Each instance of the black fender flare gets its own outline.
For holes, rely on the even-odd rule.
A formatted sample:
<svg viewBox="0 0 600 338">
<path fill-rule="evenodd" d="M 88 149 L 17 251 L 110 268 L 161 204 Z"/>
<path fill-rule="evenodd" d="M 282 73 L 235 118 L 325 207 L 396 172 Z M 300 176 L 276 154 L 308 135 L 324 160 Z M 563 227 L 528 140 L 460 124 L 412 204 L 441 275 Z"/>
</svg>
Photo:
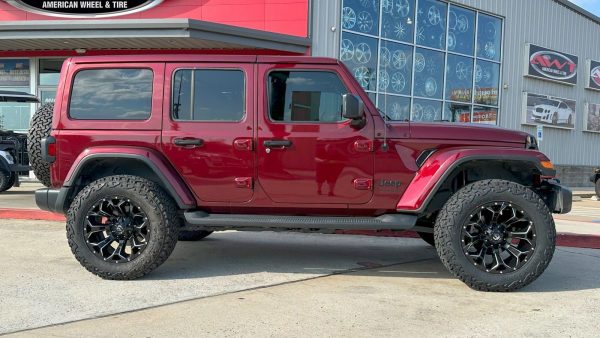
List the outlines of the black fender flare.
<svg viewBox="0 0 600 338">
<path fill-rule="evenodd" d="M 56 203 L 56 210 L 65 210 L 65 203 L 75 187 L 75 182 L 87 165 L 100 160 L 109 159 L 114 160 L 119 158 L 141 162 L 149 168 L 156 176 L 159 181 L 159 183 L 174 200 L 180 209 L 185 210 L 194 208 L 196 203 L 192 193 L 176 171 L 163 163 L 157 163 L 148 156 L 132 153 L 98 153 L 90 154 L 82 158 L 71 170 L 69 175 L 61 188 Z"/>
</svg>

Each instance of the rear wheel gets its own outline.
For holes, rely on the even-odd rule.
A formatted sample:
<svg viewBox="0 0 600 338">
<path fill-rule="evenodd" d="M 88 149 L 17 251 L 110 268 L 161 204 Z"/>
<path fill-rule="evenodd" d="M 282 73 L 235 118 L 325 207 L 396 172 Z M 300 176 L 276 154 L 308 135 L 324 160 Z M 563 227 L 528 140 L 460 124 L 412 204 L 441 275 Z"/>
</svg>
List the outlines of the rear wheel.
<svg viewBox="0 0 600 338">
<path fill-rule="evenodd" d="M 27 145 L 30 163 L 35 175 L 42 184 L 48 187 L 51 185 L 50 170 L 50 164 L 43 160 L 41 150 L 41 140 L 49 136 L 51 131 L 54 106 L 53 102 L 41 106 L 35 113 L 32 118 L 28 135 Z"/>
<path fill-rule="evenodd" d="M 551 261 L 554 252 L 556 235 L 554 222 L 550 211 L 538 195 L 531 190 L 517 183 L 500 180 L 486 180 L 467 185 L 452 196 L 441 210 L 435 225 L 435 237 L 436 247 L 441 260 L 448 270 L 473 289 L 484 291 L 512 291 L 524 287 L 539 277 Z"/>
<path fill-rule="evenodd" d="M 0 169 L 0 192 L 3 192 L 8 190 L 13 187 L 16 181 L 17 175 L 17 173 L 8 171 L 8 170 L 1 168 Z"/>
<path fill-rule="evenodd" d="M 136 279 L 152 271 L 164 262 L 172 252 L 176 244 L 181 222 L 174 201 L 155 183 L 139 177 L 122 175 L 106 177 L 89 184 L 77 195 L 68 212 L 67 219 L 67 236 L 70 247 L 77 260 L 89 271 L 105 279 L 125 280 Z"/>
<path fill-rule="evenodd" d="M 213 231 L 205 231 L 199 230 L 195 231 L 181 230 L 179 233 L 178 241 L 198 241 L 203 239 L 213 233 Z"/>
</svg>

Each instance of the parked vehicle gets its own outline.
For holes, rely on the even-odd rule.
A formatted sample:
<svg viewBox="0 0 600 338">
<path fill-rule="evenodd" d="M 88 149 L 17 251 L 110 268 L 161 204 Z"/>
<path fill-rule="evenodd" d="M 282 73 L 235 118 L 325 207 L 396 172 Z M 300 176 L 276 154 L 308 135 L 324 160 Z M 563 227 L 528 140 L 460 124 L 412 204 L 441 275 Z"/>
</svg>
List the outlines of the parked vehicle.
<svg viewBox="0 0 600 338">
<path fill-rule="evenodd" d="M 559 124 L 563 124 L 572 125 L 574 111 L 564 102 L 559 100 L 544 99 L 542 104 L 535 105 L 532 115 L 536 122 L 550 123 L 555 125 Z"/>
<path fill-rule="evenodd" d="M 451 272 L 475 290 L 511 291 L 529 284 L 543 272 L 554 254 L 556 231 L 551 213 L 568 213 L 571 207 L 571 192 L 557 183 L 551 161 L 537 150 L 536 138 L 525 133 L 486 126 L 434 123 L 387 123 L 347 68 L 339 60 L 307 57 L 211 55 L 172 56 L 111 56 L 68 59 L 63 66 L 51 126 L 32 126 L 52 131 L 37 142 L 42 160 L 49 164 L 51 187 L 35 192 L 38 207 L 67 215 L 67 238 L 76 259 L 91 272 L 105 279 L 134 279 L 149 273 L 168 258 L 182 233 L 184 239 L 200 239 L 218 230 L 291 231 L 332 234 L 341 229 L 415 231 L 436 248 L 442 262 Z"/>
<path fill-rule="evenodd" d="M 595 184 L 595 191 L 598 198 L 600 198 L 600 168 L 596 169 L 593 175 L 591 175 L 590 180 L 591 182 Z"/>
<path fill-rule="evenodd" d="M 30 170 L 29 163 L 29 158 L 27 152 L 27 136 L 13 131 L 4 130 L 0 128 L 0 193 L 4 192 L 14 187 L 18 187 L 20 183 L 19 178 L 20 175 L 28 175 Z M 0 91 L 0 102 L 23 102 L 36 103 L 40 101 L 34 96 L 27 93 L 11 91 Z"/>
</svg>

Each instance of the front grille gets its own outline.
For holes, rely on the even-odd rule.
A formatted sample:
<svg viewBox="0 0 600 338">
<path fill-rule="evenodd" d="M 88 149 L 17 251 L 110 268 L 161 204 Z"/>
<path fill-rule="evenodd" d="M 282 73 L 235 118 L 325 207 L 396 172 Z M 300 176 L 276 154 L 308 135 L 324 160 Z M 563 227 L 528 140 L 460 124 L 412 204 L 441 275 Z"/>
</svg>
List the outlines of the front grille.
<svg viewBox="0 0 600 338">
<path fill-rule="evenodd" d="M 15 163 L 22 165 L 29 165 L 29 158 L 27 150 L 27 135 L 23 134 L 13 133 L 8 134 L 0 134 L 0 142 L 5 143 L 10 143 L 14 145 L 14 150 L 10 151 L 11 155 L 15 158 Z M 19 175 L 28 175 L 28 172 L 19 172 Z"/>
</svg>

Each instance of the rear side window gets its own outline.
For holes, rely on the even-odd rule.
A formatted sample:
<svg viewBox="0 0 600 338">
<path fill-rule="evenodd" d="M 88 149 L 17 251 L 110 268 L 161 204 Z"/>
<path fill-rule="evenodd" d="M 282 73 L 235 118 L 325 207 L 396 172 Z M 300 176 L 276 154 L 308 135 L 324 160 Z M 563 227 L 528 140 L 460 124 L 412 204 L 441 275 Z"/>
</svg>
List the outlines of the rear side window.
<svg viewBox="0 0 600 338">
<path fill-rule="evenodd" d="M 172 94 L 172 119 L 178 121 L 229 121 L 234 122 L 243 120 L 245 113 L 245 76 L 242 70 L 222 70 L 182 69 L 175 72 L 174 76 Z"/>
<path fill-rule="evenodd" d="M 271 120 L 287 122 L 336 122 L 343 121 L 342 114 L 342 95 L 348 92 L 340 79 L 335 73 L 318 71 L 274 71 L 269 74 L 269 112 Z"/>
<path fill-rule="evenodd" d="M 153 72 L 148 69 L 92 69 L 79 71 L 76 75 L 73 84 L 69 110 L 69 116 L 74 119 L 83 120 L 145 120 L 150 117 L 152 105 Z"/>
</svg>

